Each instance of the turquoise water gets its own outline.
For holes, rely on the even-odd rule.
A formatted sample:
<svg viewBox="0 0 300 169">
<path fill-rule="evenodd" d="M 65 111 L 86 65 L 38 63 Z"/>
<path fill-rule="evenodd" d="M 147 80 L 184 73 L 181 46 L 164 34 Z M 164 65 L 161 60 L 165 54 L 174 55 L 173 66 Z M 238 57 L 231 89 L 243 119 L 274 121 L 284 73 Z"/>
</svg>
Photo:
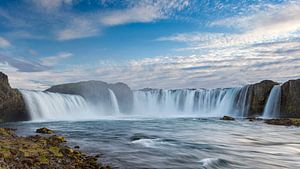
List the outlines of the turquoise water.
<svg viewBox="0 0 300 169">
<path fill-rule="evenodd" d="M 216 119 L 184 118 L 146 119 L 139 119 L 82 121 L 37 122 L 9 123 L 4 126 L 16 128 L 19 135 L 35 135 L 34 131 L 40 127 L 47 127 L 56 131 L 57 135 L 62 135 L 66 137 L 70 146 L 80 145 L 80 149 L 87 153 L 94 154 L 101 154 L 99 162 L 110 165 L 114 168 L 176 168 L 222 169 L 238 168 L 247 169 L 300 168 L 300 128 L 280 126 L 267 125 L 262 122 L 234 121 L 223 121 Z"/>
</svg>

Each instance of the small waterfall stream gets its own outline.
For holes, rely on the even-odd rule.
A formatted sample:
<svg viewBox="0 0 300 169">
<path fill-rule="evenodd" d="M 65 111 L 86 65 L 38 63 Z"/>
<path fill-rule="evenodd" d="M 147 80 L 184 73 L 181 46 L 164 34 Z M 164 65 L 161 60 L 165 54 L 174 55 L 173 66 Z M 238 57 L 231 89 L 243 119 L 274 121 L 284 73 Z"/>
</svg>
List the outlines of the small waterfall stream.
<svg viewBox="0 0 300 169">
<path fill-rule="evenodd" d="M 280 115 L 280 111 L 281 93 L 281 86 L 279 85 L 275 85 L 272 89 L 268 98 L 263 114 L 263 118 L 278 118 Z"/>
<path fill-rule="evenodd" d="M 111 89 L 107 89 L 109 90 L 111 103 L 112 103 L 113 111 L 115 114 L 120 115 L 120 111 L 118 103 L 117 98 L 114 93 Z"/>
</svg>

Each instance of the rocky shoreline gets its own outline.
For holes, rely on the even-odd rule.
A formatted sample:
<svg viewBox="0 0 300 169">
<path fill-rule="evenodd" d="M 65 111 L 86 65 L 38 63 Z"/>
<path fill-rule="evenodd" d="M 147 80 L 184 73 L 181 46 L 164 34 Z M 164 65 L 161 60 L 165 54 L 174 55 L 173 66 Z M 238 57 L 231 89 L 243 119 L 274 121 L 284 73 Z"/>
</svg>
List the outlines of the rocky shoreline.
<svg viewBox="0 0 300 169">
<path fill-rule="evenodd" d="M 57 168 L 70 169 L 74 168 L 79 169 L 110 169 L 110 166 L 103 166 L 99 163 L 97 161 L 98 156 L 90 156 L 83 153 L 77 150 L 71 148 L 66 145 L 66 141 L 64 137 L 55 135 L 53 131 L 45 128 L 38 129 L 37 131 L 38 135 L 31 136 L 25 137 L 21 137 L 16 135 L 14 129 L 4 128 L 0 128 L 0 168 L 3 169 L 33 169 L 52 169 Z"/>
</svg>

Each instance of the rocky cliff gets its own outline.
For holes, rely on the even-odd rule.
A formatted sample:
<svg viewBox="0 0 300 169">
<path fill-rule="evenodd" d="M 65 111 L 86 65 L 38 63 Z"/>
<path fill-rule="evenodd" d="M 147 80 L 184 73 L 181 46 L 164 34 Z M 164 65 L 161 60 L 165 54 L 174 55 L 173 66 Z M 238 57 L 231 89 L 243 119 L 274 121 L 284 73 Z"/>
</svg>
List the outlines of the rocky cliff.
<svg viewBox="0 0 300 169">
<path fill-rule="evenodd" d="M 281 85 L 281 102 L 280 113 L 281 111 L 280 117 L 287 118 L 300 118 L 300 79 L 296 80 L 290 80 Z"/>
<path fill-rule="evenodd" d="M 20 121 L 29 120 L 29 116 L 26 112 L 25 104 L 22 97 L 21 93 L 16 89 L 12 89 L 9 84 L 7 75 L 6 75 L 1 72 L 0 73 L 0 120 L 5 122 L 10 121 Z"/>
<path fill-rule="evenodd" d="M 276 85 L 279 83 L 269 80 L 265 80 L 258 83 L 249 85 L 248 92 L 249 108 L 248 113 L 248 117 L 259 116 L 261 116 L 264 110 L 264 108 L 268 99 L 268 97 L 274 85 Z"/>
<path fill-rule="evenodd" d="M 110 96 L 108 88 L 112 90 L 116 96 L 119 106 L 121 112 L 124 113 L 130 113 L 132 109 L 133 103 L 133 93 L 129 87 L 125 84 L 123 83 L 109 84 L 105 82 L 99 81 L 87 81 L 83 82 L 73 83 L 57 85 L 50 88 L 45 91 L 67 94 L 74 94 L 79 95 L 83 97 L 90 102 L 97 104 L 110 105 Z"/>
</svg>

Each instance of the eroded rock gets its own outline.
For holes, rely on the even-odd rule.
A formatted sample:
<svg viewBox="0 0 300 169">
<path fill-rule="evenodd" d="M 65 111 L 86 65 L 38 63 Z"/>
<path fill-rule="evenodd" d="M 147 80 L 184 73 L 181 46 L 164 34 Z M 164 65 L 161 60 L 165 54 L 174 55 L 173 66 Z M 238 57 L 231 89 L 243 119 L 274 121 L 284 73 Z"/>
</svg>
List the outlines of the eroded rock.
<svg viewBox="0 0 300 169">
<path fill-rule="evenodd" d="M 25 104 L 21 94 L 17 89 L 12 89 L 9 84 L 8 77 L 4 73 L 0 72 L 0 122 L 17 121 L 23 121 L 28 120 L 30 119 L 29 115 L 26 111 Z"/>
<path fill-rule="evenodd" d="M 223 120 L 234 121 L 235 119 L 235 118 L 228 116 L 224 116 L 220 119 Z"/>
<path fill-rule="evenodd" d="M 54 131 L 44 127 L 42 128 L 40 128 L 36 130 L 36 133 L 47 134 L 53 134 L 54 132 Z"/>
<path fill-rule="evenodd" d="M 43 137 L 39 135 L 26 137 L 19 137 L 14 134 L 14 130 L 4 128 L 0 128 L 0 168 L 28 169 L 30 168 L 41 169 L 64 168 L 68 168 L 85 169 L 87 168 L 92 169 L 111 168 L 108 166 L 102 166 L 97 162 L 97 158 L 93 156 L 89 156 L 85 154 L 78 151 L 72 149 L 64 144 L 62 144 L 65 140 L 60 136 Z"/>
</svg>

